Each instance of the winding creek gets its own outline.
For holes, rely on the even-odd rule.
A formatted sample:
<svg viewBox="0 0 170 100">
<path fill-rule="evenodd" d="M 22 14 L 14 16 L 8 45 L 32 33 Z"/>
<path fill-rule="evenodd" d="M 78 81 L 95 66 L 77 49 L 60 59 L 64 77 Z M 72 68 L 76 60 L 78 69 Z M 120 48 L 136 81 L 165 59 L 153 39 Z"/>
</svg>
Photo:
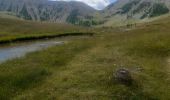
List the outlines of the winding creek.
<svg viewBox="0 0 170 100">
<path fill-rule="evenodd" d="M 32 52 L 44 49 L 52 46 L 61 45 L 65 42 L 64 41 L 58 40 L 45 40 L 43 41 L 37 41 L 26 43 L 19 43 L 13 44 L 6 46 L 1 46 L 0 49 L 0 63 L 5 62 L 5 61 L 20 57 L 21 57 L 30 52 Z"/>
<path fill-rule="evenodd" d="M 79 39 L 92 37 L 91 36 L 94 34 L 90 33 L 82 33 L 78 34 L 77 33 L 73 34 L 63 34 L 52 37 L 48 36 L 35 39 L 29 39 L 31 40 L 26 42 L 21 40 L 20 41 L 16 40 L 17 41 L 12 41 L 12 43 L 7 41 L 7 42 L 4 43 L 6 44 L 0 45 L 0 63 L 2 63 L 6 61 L 21 57 L 25 56 L 28 53 L 37 51 L 48 48 L 49 47 L 60 45 L 64 44 L 65 42 L 70 41 L 74 39 Z"/>
</svg>

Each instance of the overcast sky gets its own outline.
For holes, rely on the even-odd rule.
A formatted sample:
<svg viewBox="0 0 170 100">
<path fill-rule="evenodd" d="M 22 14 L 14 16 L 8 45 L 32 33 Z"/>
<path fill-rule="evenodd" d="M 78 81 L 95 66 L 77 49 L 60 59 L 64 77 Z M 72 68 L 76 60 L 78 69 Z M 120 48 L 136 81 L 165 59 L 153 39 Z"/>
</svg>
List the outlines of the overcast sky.
<svg viewBox="0 0 170 100">
<path fill-rule="evenodd" d="M 111 3 L 115 2 L 117 0 L 56 0 L 57 1 L 79 1 L 83 2 L 96 9 L 100 10 L 104 8 Z M 56 1 L 54 0 L 52 0 L 52 1 Z"/>
</svg>

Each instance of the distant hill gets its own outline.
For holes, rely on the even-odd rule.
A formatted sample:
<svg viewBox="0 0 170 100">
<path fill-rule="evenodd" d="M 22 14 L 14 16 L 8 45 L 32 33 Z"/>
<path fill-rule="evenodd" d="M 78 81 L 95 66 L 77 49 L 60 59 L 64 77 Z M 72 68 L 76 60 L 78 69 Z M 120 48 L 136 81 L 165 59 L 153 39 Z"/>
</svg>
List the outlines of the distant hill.
<svg viewBox="0 0 170 100">
<path fill-rule="evenodd" d="M 91 18 L 90 17 L 89 15 L 95 12 L 95 10 L 87 5 L 81 2 L 70 2 L 58 1 L 40 0 L 0 0 L 0 9 L 1 13 L 3 11 L 14 13 L 13 15 L 14 15 L 21 18 L 29 20 L 40 21 L 60 22 L 62 23 L 67 22 L 76 24 L 78 20 L 85 19 Z"/>
<path fill-rule="evenodd" d="M 129 16 L 130 17 L 135 21 L 142 20 L 147 18 L 151 18 L 155 17 L 169 13 L 170 9 L 170 4 L 169 0 L 119 0 L 105 8 L 102 12 L 103 19 L 107 20 L 106 23 L 107 24 L 109 25 L 117 23 L 119 24 L 126 23 Z"/>
</svg>

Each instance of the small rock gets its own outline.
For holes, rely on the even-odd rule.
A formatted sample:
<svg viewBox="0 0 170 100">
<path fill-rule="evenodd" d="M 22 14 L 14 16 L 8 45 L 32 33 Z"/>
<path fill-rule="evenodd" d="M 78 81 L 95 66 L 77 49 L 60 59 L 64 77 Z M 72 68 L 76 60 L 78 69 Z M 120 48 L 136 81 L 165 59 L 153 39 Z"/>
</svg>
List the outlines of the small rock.
<svg viewBox="0 0 170 100">
<path fill-rule="evenodd" d="M 120 68 L 122 69 L 119 69 L 116 71 L 115 78 L 117 81 L 123 84 L 128 85 L 132 84 L 132 77 L 129 70 L 125 68 Z"/>
</svg>

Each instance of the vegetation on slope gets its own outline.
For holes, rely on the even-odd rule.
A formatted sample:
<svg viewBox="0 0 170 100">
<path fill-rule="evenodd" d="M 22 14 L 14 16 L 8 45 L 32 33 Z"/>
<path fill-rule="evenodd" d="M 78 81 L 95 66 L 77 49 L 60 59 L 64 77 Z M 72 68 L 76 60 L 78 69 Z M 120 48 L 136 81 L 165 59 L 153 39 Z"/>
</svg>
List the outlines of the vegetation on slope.
<svg viewBox="0 0 170 100">
<path fill-rule="evenodd" d="M 169 13 L 169 9 L 165 4 L 161 3 L 157 4 L 157 3 L 153 5 L 153 9 L 150 15 L 150 17 L 152 17 L 159 16 L 164 14 Z"/>
<path fill-rule="evenodd" d="M 152 5 L 152 3 L 147 1 L 143 2 L 133 11 L 134 14 L 144 11 L 146 12 Z"/>
<path fill-rule="evenodd" d="M 170 27 L 170 23 L 169 18 L 154 22 L 150 24 L 145 24 L 133 30 L 129 31 L 125 31 L 121 29 L 114 29 L 110 30 L 100 29 L 96 30 L 99 34 L 92 38 L 86 38 L 76 39 L 66 44 L 60 46 L 52 47 L 46 50 L 33 53 L 31 53 L 25 57 L 9 61 L 4 63 L 0 65 L 0 99 L 13 99 L 20 100 L 24 99 L 33 100 L 41 99 L 48 100 L 46 99 L 69 100 L 71 99 L 76 100 L 85 100 L 89 99 L 96 100 L 142 100 L 166 100 L 170 99 L 170 86 L 169 88 L 170 78 L 169 69 L 170 65 L 167 61 L 170 55 Z M 132 85 L 128 86 L 118 83 L 114 78 L 114 71 L 122 66 L 131 70 L 132 76 L 134 80 Z M 142 70 L 138 70 L 139 67 Z"/>
<path fill-rule="evenodd" d="M 131 1 L 124 5 L 121 9 L 122 9 L 121 13 L 123 14 L 127 13 L 136 5 L 141 1 L 139 0 L 134 0 L 132 1 Z"/>
<path fill-rule="evenodd" d="M 88 27 L 91 27 L 92 26 L 104 24 L 104 21 L 100 21 L 94 20 L 96 19 L 92 16 L 85 16 L 85 18 L 79 18 L 78 14 L 79 16 L 79 14 L 78 10 L 73 10 L 68 17 L 66 21 L 69 23 L 76 25 Z"/>
<path fill-rule="evenodd" d="M 147 17 L 155 17 L 163 15 L 169 13 L 169 9 L 165 4 L 161 3 L 157 3 L 153 4 L 153 7 L 149 8 L 151 9 L 146 10 L 144 14 L 143 15 L 142 17 L 141 15 L 141 19 L 143 19 Z M 149 7 L 149 4 L 148 5 Z"/>
</svg>

